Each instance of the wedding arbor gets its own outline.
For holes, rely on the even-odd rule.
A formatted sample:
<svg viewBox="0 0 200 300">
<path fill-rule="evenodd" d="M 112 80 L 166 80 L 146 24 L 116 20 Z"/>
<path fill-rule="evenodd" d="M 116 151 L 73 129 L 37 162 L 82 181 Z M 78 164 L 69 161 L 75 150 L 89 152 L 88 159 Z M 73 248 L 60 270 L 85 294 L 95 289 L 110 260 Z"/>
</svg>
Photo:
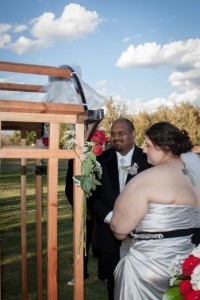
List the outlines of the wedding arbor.
<svg viewBox="0 0 200 300">
<path fill-rule="evenodd" d="M 92 133 L 103 117 L 103 112 L 101 109 L 97 110 L 87 110 L 83 104 L 71 104 L 53 103 L 18 100 L 12 100 L 0 99 L 0 130 L 17 130 L 21 131 L 21 147 L 0 147 L 0 159 L 15 158 L 21 159 L 21 246 L 22 268 L 22 300 L 28 299 L 27 274 L 27 238 L 26 219 L 27 215 L 26 206 L 26 159 L 35 159 L 36 167 L 36 171 L 41 158 L 48 160 L 47 179 L 47 243 L 47 290 L 48 300 L 57 300 L 57 198 L 58 176 L 58 159 L 74 159 L 74 174 L 80 174 L 80 161 L 72 150 L 67 150 L 59 149 L 59 132 L 60 124 L 74 124 L 76 133 L 76 143 L 81 146 L 84 142 Z M 74 277 L 75 281 L 74 290 L 74 300 L 82 300 L 84 296 L 83 271 L 83 251 L 80 251 L 79 246 L 81 232 L 82 201 L 74 201 L 73 232 L 73 245 Z M 62 69 L 55 67 L 23 64 L 7 62 L 0 62 L 0 71 L 51 76 L 62 78 L 71 78 L 73 75 L 71 69 Z M 37 299 L 42 299 L 42 246 L 41 242 L 42 238 L 41 225 L 41 176 L 36 172 L 35 180 L 36 184 L 36 245 L 37 267 Z M 0 83 L 0 90 L 37 93 L 41 91 L 42 85 L 6 83 Z M 49 144 L 48 148 L 44 149 L 38 147 L 42 132 L 42 124 L 49 123 Z M 32 147 L 26 147 L 26 131 L 36 131 L 36 146 Z M 74 199 L 82 199 L 82 189 L 74 184 Z"/>
</svg>

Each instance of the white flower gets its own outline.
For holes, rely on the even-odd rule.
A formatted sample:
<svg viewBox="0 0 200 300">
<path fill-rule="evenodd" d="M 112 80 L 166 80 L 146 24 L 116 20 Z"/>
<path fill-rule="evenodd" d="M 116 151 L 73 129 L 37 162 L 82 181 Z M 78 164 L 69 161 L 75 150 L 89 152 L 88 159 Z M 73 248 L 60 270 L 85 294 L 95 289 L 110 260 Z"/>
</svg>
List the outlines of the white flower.
<svg viewBox="0 0 200 300">
<path fill-rule="evenodd" d="M 195 247 L 191 253 L 192 254 L 197 257 L 200 258 L 200 244 L 196 247 Z"/>
<path fill-rule="evenodd" d="M 125 170 L 126 168 L 127 173 L 132 175 L 132 176 L 137 174 L 138 167 L 137 163 L 135 163 L 131 166 L 124 166 Z"/>
<path fill-rule="evenodd" d="M 74 130 L 68 130 L 66 131 L 65 132 L 65 137 L 66 139 L 70 139 L 74 137 L 75 137 L 76 133 Z"/>
<path fill-rule="evenodd" d="M 177 278 L 173 276 L 173 277 L 170 278 L 169 284 L 170 286 L 174 286 L 174 282 L 175 282 Z"/>
<path fill-rule="evenodd" d="M 200 290 L 200 264 L 198 265 L 197 265 L 193 271 L 193 272 L 191 276 L 191 280 L 192 286 L 194 290 Z"/>
<path fill-rule="evenodd" d="M 67 141 L 66 141 L 64 146 L 66 150 L 67 149 L 70 150 L 71 150 L 72 148 L 73 150 L 76 145 L 76 140 L 75 139 L 71 139 Z"/>
<path fill-rule="evenodd" d="M 178 255 L 170 262 L 169 268 L 170 274 L 172 277 L 176 276 L 180 274 L 181 274 L 182 268 L 182 263 L 184 262 L 184 258 L 182 256 Z M 171 279 L 174 280 L 173 278 Z"/>
</svg>

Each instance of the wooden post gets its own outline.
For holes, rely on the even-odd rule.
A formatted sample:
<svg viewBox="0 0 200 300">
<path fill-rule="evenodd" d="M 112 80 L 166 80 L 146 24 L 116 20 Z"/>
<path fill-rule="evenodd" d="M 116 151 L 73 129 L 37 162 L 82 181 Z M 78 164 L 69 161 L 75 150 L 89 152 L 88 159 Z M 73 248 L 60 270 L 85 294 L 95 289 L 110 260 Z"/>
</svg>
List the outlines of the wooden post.
<svg viewBox="0 0 200 300">
<path fill-rule="evenodd" d="M 22 268 L 22 299 L 24 300 L 28 299 L 28 290 L 27 283 L 28 279 L 27 264 L 27 236 L 26 219 L 27 215 L 26 208 L 26 158 L 21 158 L 21 238 Z M 24 146 L 26 145 L 26 131 L 22 130 L 21 133 L 21 145 Z"/>
<path fill-rule="evenodd" d="M 41 174 L 38 174 L 38 170 L 40 165 L 40 159 L 36 159 L 36 181 L 35 185 L 36 201 L 36 247 L 37 267 L 37 300 L 42 300 L 42 286 L 43 288 L 42 279 L 42 178 Z M 36 147 L 39 145 L 41 136 L 41 131 L 37 131 L 36 134 Z"/>
<path fill-rule="evenodd" d="M 74 214 L 73 231 L 74 259 L 74 300 L 84 300 L 84 291 L 83 268 L 83 221 L 82 217 L 83 207 L 83 193 L 80 187 L 75 186 L 74 187 L 74 202 L 73 200 Z M 79 146 L 84 144 L 84 124 L 76 124 L 76 142 Z M 81 164 L 80 159 L 76 157 L 74 165 L 74 174 L 80 174 Z M 81 151 L 78 156 L 82 157 Z"/>
<path fill-rule="evenodd" d="M 47 254 L 48 260 L 47 264 L 48 272 L 47 280 L 48 292 L 48 300 L 57 300 L 57 195 L 58 173 L 58 158 L 55 157 L 48 161 L 48 204 L 47 237 Z M 49 149 L 58 149 L 59 139 L 59 123 L 50 123 L 49 138 Z"/>
</svg>

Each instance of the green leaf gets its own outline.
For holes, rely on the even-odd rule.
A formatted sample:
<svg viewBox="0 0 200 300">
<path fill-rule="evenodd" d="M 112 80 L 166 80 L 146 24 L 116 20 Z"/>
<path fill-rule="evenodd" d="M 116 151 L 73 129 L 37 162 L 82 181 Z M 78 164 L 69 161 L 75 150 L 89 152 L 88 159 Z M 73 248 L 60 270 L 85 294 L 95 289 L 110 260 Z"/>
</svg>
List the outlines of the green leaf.
<svg viewBox="0 0 200 300">
<path fill-rule="evenodd" d="M 78 176 L 74 176 L 75 180 L 75 181 L 79 181 L 80 183 L 80 185 L 83 190 L 87 195 L 85 196 L 87 196 L 91 195 L 91 191 L 96 189 L 96 186 L 102 184 L 99 181 L 94 178 L 90 176 L 80 175 L 76 175 Z"/>
<path fill-rule="evenodd" d="M 84 160 L 84 161 L 81 166 L 81 174 L 87 176 L 88 176 L 92 173 L 93 165 L 91 158 L 87 158 L 87 160 Z"/>
<path fill-rule="evenodd" d="M 96 161 L 96 154 L 95 156 L 94 152 L 90 152 L 90 156 L 93 161 Z"/>
<path fill-rule="evenodd" d="M 169 288 L 165 293 L 162 299 L 163 300 L 182 300 L 182 296 L 181 295 L 178 287 L 171 287 L 173 288 Z"/>
</svg>

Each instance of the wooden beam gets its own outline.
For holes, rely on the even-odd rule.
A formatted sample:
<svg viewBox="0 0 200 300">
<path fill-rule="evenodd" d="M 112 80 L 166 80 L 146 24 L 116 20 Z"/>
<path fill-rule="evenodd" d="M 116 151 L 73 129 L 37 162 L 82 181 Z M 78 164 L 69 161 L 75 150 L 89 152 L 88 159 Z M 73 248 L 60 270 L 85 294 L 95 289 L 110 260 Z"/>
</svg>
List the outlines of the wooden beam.
<svg viewBox="0 0 200 300">
<path fill-rule="evenodd" d="M 61 119 L 62 121 L 62 123 L 70 124 L 74 124 L 76 121 L 76 116 L 74 115 L 66 115 L 61 113 L 61 115 L 52 114 L 48 114 L 34 113 L 23 113 L 23 121 L 20 115 L 13 112 L 9 113 L 7 111 L 6 115 L 5 112 L 3 113 L 0 112 L 0 119 L 4 122 L 9 121 L 18 122 L 24 122 L 24 125 L 26 122 L 45 123 L 49 123 L 53 120 L 55 122 L 61 123 Z M 16 110 L 17 112 L 19 111 L 17 110 Z M 7 118 L 6 116 L 7 114 Z"/>
<path fill-rule="evenodd" d="M 0 71 L 14 72 L 19 73 L 37 74 L 40 75 L 47 75 L 51 76 L 67 78 L 71 78 L 72 74 L 72 72 L 68 69 L 63 69 L 56 67 L 47 66 L 39 65 L 26 64 L 0 61 Z"/>
<path fill-rule="evenodd" d="M 30 119 L 30 113 L 54 114 L 58 114 L 59 119 L 60 118 L 59 114 L 70 115 L 78 115 L 83 112 L 84 112 L 84 108 L 83 105 L 77 104 L 66 104 L 58 103 L 36 102 L 19 101 L 13 100 L 0 100 L 0 112 L 16 112 L 14 113 L 19 112 L 26 113 L 26 111 L 29 115 L 29 121 Z M 18 115 L 18 119 L 21 118 L 25 121 L 24 119 L 25 115 L 23 113 L 23 117 Z M 9 121 L 9 119 L 8 114 L 6 120 Z M 44 116 L 41 117 L 44 118 Z"/>
<path fill-rule="evenodd" d="M 75 152 L 72 150 L 65 150 L 57 149 L 59 150 L 53 149 L 38 149 L 18 148 L 18 150 L 15 148 L 9 148 L 5 147 L 7 148 L 1 148 L 0 151 L 0 158 L 25 158 L 29 159 L 33 158 L 38 159 L 44 158 L 42 159 L 52 159 L 56 158 L 61 159 L 74 159 L 76 156 Z"/>
<path fill-rule="evenodd" d="M 0 83 L 0 90 L 13 91 L 30 92 L 38 92 L 45 93 L 45 92 L 43 88 L 45 86 L 41 85 L 37 85 L 25 84 L 7 83 Z"/>
</svg>

